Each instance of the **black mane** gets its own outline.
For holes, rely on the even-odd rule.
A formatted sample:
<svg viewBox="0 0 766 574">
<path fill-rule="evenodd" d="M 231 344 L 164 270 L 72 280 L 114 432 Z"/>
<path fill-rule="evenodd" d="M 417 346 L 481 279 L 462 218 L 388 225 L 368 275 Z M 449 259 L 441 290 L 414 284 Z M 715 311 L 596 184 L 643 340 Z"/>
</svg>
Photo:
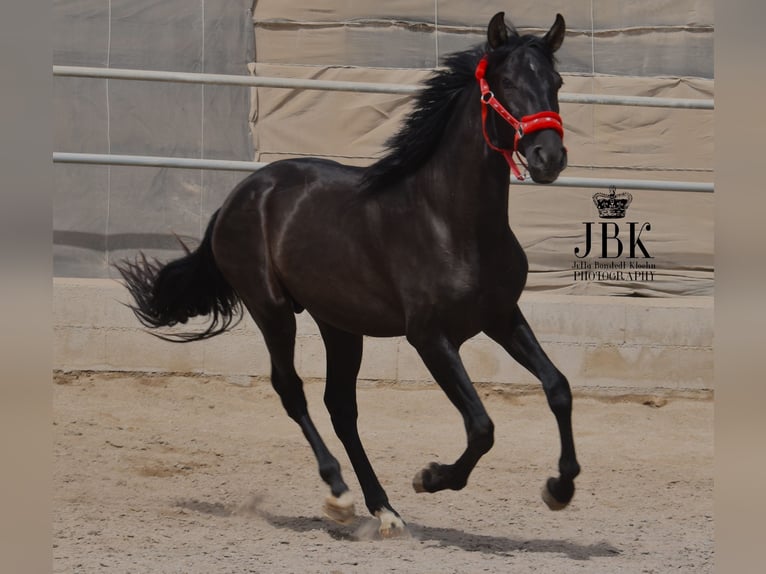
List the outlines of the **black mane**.
<svg viewBox="0 0 766 574">
<path fill-rule="evenodd" d="M 504 48 L 488 52 L 486 45 L 476 46 L 468 50 L 451 54 L 446 57 L 443 69 L 436 70 L 432 76 L 425 81 L 425 87 L 416 97 L 413 110 L 397 133 L 386 142 L 386 154 L 364 170 L 361 184 L 362 190 L 376 191 L 395 183 L 420 168 L 429 158 L 440 142 L 459 95 L 468 87 L 476 83 L 475 69 L 482 56 L 488 53 L 490 66 L 504 60 L 513 49 L 521 45 L 533 45 L 546 50 L 540 38 L 533 36 L 514 36 Z"/>
<path fill-rule="evenodd" d="M 425 88 L 416 96 L 413 110 L 408 116 L 397 133 L 386 142 L 387 153 L 383 157 L 367 167 L 363 175 L 362 188 L 366 190 L 377 190 L 394 183 L 403 177 L 415 171 L 426 162 L 441 139 L 446 125 L 460 93 L 474 78 L 475 68 L 485 51 L 482 47 L 476 47 L 470 50 L 449 55 L 446 59 L 444 69 L 436 70 L 432 76 L 425 81 Z"/>
</svg>

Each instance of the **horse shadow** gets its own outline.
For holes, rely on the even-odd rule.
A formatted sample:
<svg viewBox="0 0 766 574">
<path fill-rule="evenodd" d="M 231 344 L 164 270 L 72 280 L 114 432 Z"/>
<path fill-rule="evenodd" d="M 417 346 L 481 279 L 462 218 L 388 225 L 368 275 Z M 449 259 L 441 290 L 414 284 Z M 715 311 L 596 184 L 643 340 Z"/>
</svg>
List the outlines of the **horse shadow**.
<svg viewBox="0 0 766 574">
<path fill-rule="evenodd" d="M 585 561 L 593 558 L 618 556 L 622 551 L 606 541 L 593 544 L 580 544 L 572 541 L 549 538 L 545 539 L 528 539 L 473 533 L 454 528 L 429 526 L 408 521 L 407 526 L 409 537 L 421 542 L 432 543 L 438 546 L 457 548 L 469 552 L 477 552 L 500 555 L 508 555 L 521 552 L 560 554 L 572 560 Z M 346 542 L 359 542 L 378 539 L 378 521 L 372 518 L 358 518 L 350 525 L 341 525 L 319 516 L 284 516 L 265 510 L 258 499 L 254 499 L 238 506 L 192 500 L 180 500 L 174 505 L 180 508 L 219 517 L 242 516 L 257 516 L 274 528 L 290 530 L 297 533 L 306 533 L 322 529 L 333 539 Z"/>
<path fill-rule="evenodd" d="M 452 528 L 427 526 L 409 522 L 408 527 L 414 537 L 422 541 L 428 541 L 435 542 L 438 546 L 459 548 L 465 551 L 504 555 L 522 552 L 549 553 L 561 554 L 573 560 L 587 560 L 598 557 L 607 557 L 620 555 L 621 551 L 607 542 L 601 542 L 594 544 L 581 544 L 571 541 L 551 538 L 547 539 L 524 539 L 467 532 L 463 530 Z"/>
</svg>

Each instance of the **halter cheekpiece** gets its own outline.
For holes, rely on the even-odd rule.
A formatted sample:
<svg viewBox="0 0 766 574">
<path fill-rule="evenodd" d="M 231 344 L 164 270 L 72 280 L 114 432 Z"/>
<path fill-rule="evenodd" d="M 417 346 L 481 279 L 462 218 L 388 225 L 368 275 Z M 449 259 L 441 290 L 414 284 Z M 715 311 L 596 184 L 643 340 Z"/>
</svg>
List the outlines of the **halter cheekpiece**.
<svg viewBox="0 0 766 574">
<path fill-rule="evenodd" d="M 482 113 L 482 127 L 485 140 L 490 148 L 503 154 L 513 174 L 520 181 L 525 180 L 512 156 L 516 154 L 518 161 L 526 168 L 525 164 L 518 149 L 519 143 L 523 136 L 544 129 L 554 129 L 563 138 L 563 123 L 559 114 L 552 111 L 545 111 L 523 117 L 519 121 L 498 101 L 490 89 L 485 77 L 488 62 L 485 54 L 478 64 L 475 72 L 475 76 L 479 83 L 481 93 Z M 488 106 L 495 110 L 506 122 L 512 126 L 515 132 L 513 149 L 507 149 L 496 146 L 492 143 L 486 129 L 486 121 L 488 113 Z"/>
</svg>

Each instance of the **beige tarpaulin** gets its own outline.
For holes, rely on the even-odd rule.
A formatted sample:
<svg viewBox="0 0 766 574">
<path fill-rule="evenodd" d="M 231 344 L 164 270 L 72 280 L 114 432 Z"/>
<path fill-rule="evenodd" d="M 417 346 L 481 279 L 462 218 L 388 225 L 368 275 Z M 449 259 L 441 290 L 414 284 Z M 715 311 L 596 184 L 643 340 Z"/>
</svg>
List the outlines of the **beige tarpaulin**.
<svg viewBox="0 0 766 574">
<path fill-rule="evenodd" d="M 528 289 L 587 294 L 652 295 L 711 295 L 713 290 L 713 194 L 704 193 L 631 190 L 632 203 L 624 220 L 601 221 L 592 198 L 598 189 L 512 186 L 509 217 L 512 227 L 526 249 L 530 262 Z M 438 25 L 431 2 L 372 3 L 321 2 L 295 9 L 274 1 L 258 3 L 255 15 L 257 61 L 250 69 L 256 75 L 413 84 L 422 81 L 443 54 L 483 42 L 484 30 L 496 3 L 479 2 L 468 12 L 460 2 L 438 2 Z M 544 32 L 557 10 L 565 13 L 570 31 L 558 56 L 564 77 L 563 92 L 713 99 L 712 63 L 712 4 L 704 2 L 606 2 L 546 2 L 513 3 L 513 23 L 523 32 Z M 713 115 L 712 111 L 575 104 L 562 104 L 570 166 L 563 176 L 712 182 L 713 148 Z M 250 118 L 257 160 L 264 161 L 299 156 L 321 156 L 356 165 L 367 165 L 382 153 L 385 140 L 394 133 L 410 108 L 408 96 L 254 88 Z M 584 248 L 588 221 L 594 246 L 590 257 L 578 258 L 574 247 Z M 608 235 L 604 252 L 601 233 Z M 631 221 L 636 242 L 631 243 Z"/>
</svg>

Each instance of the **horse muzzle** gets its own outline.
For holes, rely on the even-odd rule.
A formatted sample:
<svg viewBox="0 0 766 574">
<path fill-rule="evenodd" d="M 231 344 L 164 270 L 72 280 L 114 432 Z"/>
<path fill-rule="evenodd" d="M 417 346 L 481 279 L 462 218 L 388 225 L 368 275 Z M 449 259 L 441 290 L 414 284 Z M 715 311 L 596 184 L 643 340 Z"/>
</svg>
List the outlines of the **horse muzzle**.
<svg viewBox="0 0 766 574">
<path fill-rule="evenodd" d="M 532 179 L 538 183 L 552 183 L 567 166 L 567 150 L 558 134 L 551 130 L 546 130 L 527 136 L 530 140 L 524 152 L 527 163 L 527 169 Z"/>
</svg>

